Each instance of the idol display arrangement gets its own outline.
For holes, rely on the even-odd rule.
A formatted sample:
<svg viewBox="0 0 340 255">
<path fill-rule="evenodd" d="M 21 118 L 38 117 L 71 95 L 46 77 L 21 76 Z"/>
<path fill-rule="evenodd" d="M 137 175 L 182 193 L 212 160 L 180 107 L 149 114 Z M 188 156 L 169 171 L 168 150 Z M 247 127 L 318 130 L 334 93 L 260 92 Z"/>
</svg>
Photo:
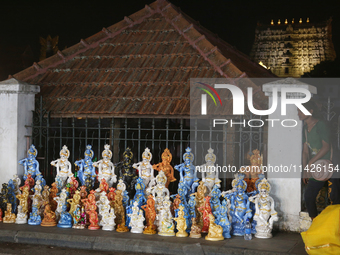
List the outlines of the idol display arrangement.
<svg viewBox="0 0 340 255">
<path fill-rule="evenodd" d="M 72 172 L 72 165 L 69 160 L 70 152 L 66 146 L 62 147 L 59 158 L 49 163 L 57 169 L 54 181 L 49 188 L 39 169 L 37 158 L 38 150 L 31 144 L 26 157 L 18 162 L 24 167 L 23 185 L 17 174 L 7 183 L 2 184 L 0 206 L 0 220 L 4 223 L 39 225 L 43 227 L 51 227 L 128 232 L 139 234 L 199 238 L 203 237 L 210 241 L 217 241 L 236 236 L 247 236 L 247 241 L 252 233 L 258 238 L 272 238 L 273 222 L 279 219 L 274 207 L 274 200 L 269 195 L 271 187 L 261 170 L 262 160 L 258 150 L 254 150 L 249 169 L 241 169 L 234 177 L 231 190 L 222 191 L 218 171 L 212 171 L 217 158 L 210 147 L 202 165 L 194 167 L 194 155 L 189 147 L 183 155 L 183 163 L 172 167 L 171 163 L 172 155 L 167 147 L 162 154 L 162 163 L 151 164 L 152 154 L 148 147 L 143 151 L 141 162 L 133 163 L 133 152 L 127 147 L 123 154 L 123 160 L 115 164 L 111 163 L 112 153 L 109 145 L 105 145 L 100 160 L 93 162 L 94 154 L 91 144 L 86 146 L 83 159 L 74 162 L 78 169 L 77 174 Z M 178 171 L 180 177 L 176 194 L 170 194 L 168 187 L 171 182 L 175 182 L 174 171 Z M 196 170 L 204 167 L 201 181 L 197 176 Z M 94 189 L 97 180 L 99 187 Z"/>
</svg>

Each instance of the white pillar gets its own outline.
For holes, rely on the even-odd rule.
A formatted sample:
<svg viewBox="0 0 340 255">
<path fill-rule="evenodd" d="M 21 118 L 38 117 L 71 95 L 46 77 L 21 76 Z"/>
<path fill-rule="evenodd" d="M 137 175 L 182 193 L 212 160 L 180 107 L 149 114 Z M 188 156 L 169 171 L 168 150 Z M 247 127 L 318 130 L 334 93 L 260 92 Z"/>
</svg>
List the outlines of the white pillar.
<svg viewBox="0 0 340 255">
<path fill-rule="evenodd" d="M 272 188 L 270 194 L 274 199 L 275 203 L 275 207 L 278 212 L 280 217 L 279 224 L 280 229 L 295 231 L 299 231 L 299 214 L 301 210 L 301 176 L 300 167 L 302 164 L 302 129 L 303 125 L 298 116 L 297 107 L 294 105 L 287 105 L 287 115 L 281 116 L 281 92 L 279 93 L 278 106 L 275 112 L 267 117 L 270 119 L 279 119 L 274 122 L 274 128 L 269 121 L 268 125 L 268 160 L 267 165 L 280 167 L 280 172 L 276 173 L 267 172 L 267 176 Z M 272 104 L 273 99 L 272 94 L 272 90 L 275 86 L 280 92 L 282 87 L 301 88 L 308 89 L 312 94 L 316 94 L 316 88 L 292 78 L 288 78 L 269 83 L 263 85 L 262 89 L 269 98 L 269 108 Z M 290 119 L 296 120 L 298 126 L 292 127 L 282 127 L 281 120 Z M 302 98 L 306 96 L 298 93 L 288 93 L 286 98 Z M 286 173 L 282 172 L 281 167 L 285 167 L 290 172 Z M 283 123 L 288 126 L 295 124 L 292 121 Z"/>
<path fill-rule="evenodd" d="M 27 136 L 31 136 L 32 129 L 26 127 L 32 125 L 33 112 L 34 108 L 35 94 L 40 93 L 40 87 L 35 85 L 31 85 L 13 78 L 11 79 L 0 82 L 0 185 L 7 182 L 12 179 L 14 174 L 18 174 L 22 178 L 24 171 L 23 166 L 18 164 L 18 160 L 27 157 Z"/>
</svg>

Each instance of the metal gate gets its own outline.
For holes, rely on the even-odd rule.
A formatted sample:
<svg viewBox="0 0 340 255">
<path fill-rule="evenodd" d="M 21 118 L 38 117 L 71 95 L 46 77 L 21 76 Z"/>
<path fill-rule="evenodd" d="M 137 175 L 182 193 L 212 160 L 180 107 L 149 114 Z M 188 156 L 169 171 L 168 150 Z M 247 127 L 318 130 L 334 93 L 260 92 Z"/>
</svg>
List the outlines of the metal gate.
<svg viewBox="0 0 340 255">
<path fill-rule="evenodd" d="M 54 167 L 50 166 L 51 161 L 59 158 L 59 152 L 64 144 L 70 151 L 69 161 L 73 164 L 77 160 L 83 158 L 86 145 L 90 143 L 95 154 L 94 161 L 99 160 L 105 144 L 109 144 L 113 154 L 112 163 L 120 162 L 125 148 L 130 147 L 134 155 L 133 162 L 139 162 L 144 149 L 148 147 L 153 154 L 152 165 L 161 162 L 161 153 L 168 147 L 173 156 L 172 165 L 176 165 L 182 162 L 182 155 L 190 144 L 195 157 L 194 165 L 201 165 L 205 163 L 204 157 L 210 147 L 214 149 L 217 159 L 224 165 L 228 164 L 233 165 L 237 168 L 248 163 L 247 159 L 253 149 L 258 149 L 266 156 L 266 142 L 267 138 L 266 127 L 255 128 L 242 126 L 231 128 L 225 125 L 213 129 L 211 121 L 202 129 L 197 120 L 184 119 L 158 118 L 60 118 L 51 117 L 51 113 L 44 110 L 42 98 L 36 101 L 36 106 L 32 126 L 32 135 L 28 142 L 34 144 L 38 150 L 38 159 L 40 163 L 40 169 L 48 183 L 52 183 L 56 173 Z M 221 176 L 223 189 L 228 189 L 227 176 Z M 175 170 L 175 177 L 179 181 L 179 174 Z"/>
</svg>

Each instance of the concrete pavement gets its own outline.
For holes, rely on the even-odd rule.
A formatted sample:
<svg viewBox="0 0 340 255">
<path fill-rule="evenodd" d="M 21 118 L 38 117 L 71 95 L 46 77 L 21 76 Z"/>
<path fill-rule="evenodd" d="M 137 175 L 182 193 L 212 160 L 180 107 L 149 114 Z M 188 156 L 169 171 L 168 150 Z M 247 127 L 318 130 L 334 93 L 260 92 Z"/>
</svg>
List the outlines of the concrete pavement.
<svg viewBox="0 0 340 255">
<path fill-rule="evenodd" d="M 201 255 L 205 254 L 258 255 L 305 254 L 304 245 L 300 234 L 294 233 L 279 232 L 274 234 L 273 238 L 269 239 L 260 239 L 254 238 L 249 241 L 244 240 L 243 237 L 234 237 L 221 241 L 215 242 L 207 241 L 203 238 L 198 239 L 171 237 L 163 237 L 158 235 L 148 236 L 150 235 L 127 233 L 121 233 L 99 230 L 94 231 L 88 230 L 68 229 L 64 229 L 56 227 L 47 227 L 11 224 L 0 223 L 0 242 L 5 242 L 35 245 L 46 245 L 56 247 L 66 247 L 74 249 L 82 249 L 96 251 L 113 251 L 127 254 L 136 253 L 161 254 L 186 254 Z M 17 253 L 7 253 L 11 255 Z"/>
</svg>

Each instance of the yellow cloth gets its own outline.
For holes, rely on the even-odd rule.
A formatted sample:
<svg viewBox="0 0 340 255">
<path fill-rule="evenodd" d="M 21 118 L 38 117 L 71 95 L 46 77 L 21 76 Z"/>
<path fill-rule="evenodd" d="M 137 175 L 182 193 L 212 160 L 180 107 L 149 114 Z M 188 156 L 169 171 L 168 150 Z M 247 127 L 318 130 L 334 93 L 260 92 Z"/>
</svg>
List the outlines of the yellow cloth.
<svg viewBox="0 0 340 255">
<path fill-rule="evenodd" d="M 313 255 L 327 255 L 325 254 L 340 255 L 340 231 L 339 225 L 340 215 L 340 205 L 330 205 L 323 210 L 313 221 L 311 226 L 306 232 L 302 232 L 301 235 L 305 244 L 305 248 L 307 253 Z"/>
</svg>

